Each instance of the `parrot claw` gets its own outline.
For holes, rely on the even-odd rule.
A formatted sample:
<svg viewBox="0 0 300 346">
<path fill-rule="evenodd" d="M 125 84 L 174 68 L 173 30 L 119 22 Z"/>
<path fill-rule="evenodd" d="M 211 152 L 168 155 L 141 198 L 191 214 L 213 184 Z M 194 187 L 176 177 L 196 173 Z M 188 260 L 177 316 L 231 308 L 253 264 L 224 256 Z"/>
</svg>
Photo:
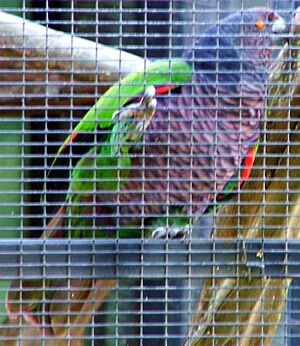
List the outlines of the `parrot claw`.
<svg viewBox="0 0 300 346">
<path fill-rule="evenodd" d="M 190 233 L 190 229 L 189 225 L 184 226 L 186 227 L 165 227 L 161 226 L 156 228 L 152 233 L 152 238 L 159 239 L 178 239 L 185 240 L 188 236 Z"/>
<path fill-rule="evenodd" d="M 154 86 L 150 86 L 146 88 L 142 99 L 141 101 L 141 105 L 146 106 L 152 101 L 155 95 L 156 91 L 155 87 Z"/>
<path fill-rule="evenodd" d="M 140 102 L 136 102 L 123 107 L 119 110 L 115 111 L 112 116 L 112 121 L 115 122 L 119 120 L 122 120 L 130 118 L 136 119 L 143 120 L 142 124 L 146 122 L 148 127 L 151 118 L 155 110 L 157 105 L 157 101 L 154 97 L 156 91 L 154 86 L 148 86 L 145 90 Z M 137 125 L 141 128 L 138 130 L 145 130 L 145 125 Z"/>
</svg>

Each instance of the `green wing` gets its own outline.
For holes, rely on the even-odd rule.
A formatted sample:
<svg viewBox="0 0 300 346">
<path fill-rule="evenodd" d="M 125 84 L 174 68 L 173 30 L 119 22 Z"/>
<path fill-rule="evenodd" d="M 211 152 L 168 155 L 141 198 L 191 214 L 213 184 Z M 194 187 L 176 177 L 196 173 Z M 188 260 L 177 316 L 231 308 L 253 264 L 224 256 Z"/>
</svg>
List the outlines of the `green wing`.
<svg viewBox="0 0 300 346">
<path fill-rule="evenodd" d="M 178 86 L 183 84 L 190 80 L 192 68 L 188 63 L 182 60 L 176 60 L 172 61 L 166 60 L 158 60 L 158 61 L 145 64 L 145 69 L 146 70 L 130 74 L 114 85 L 103 94 L 96 103 L 85 115 L 82 120 L 78 123 L 73 132 L 65 141 L 58 151 L 57 156 L 54 161 L 53 164 L 58 156 L 71 141 L 76 133 L 91 132 L 98 126 L 102 128 L 110 127 L 112 123 L 112 114 L 121 107 L 132 97 L 139 94 L 145 90 L 145 88 L 151 85 L 171 85 Z"/>
<path fill-rule="evenodd" d="M 110 127 L 112 114 L 130 98 L 144 91 L 147 86 L 154 85 L 169 84 L 180 85 L 186 82 L 190 79 L 192 69 L 190 65 L 183 61 L 179 60 L 172 61 L 166 60 L 158 60 L 160 61 L 153 62 L 145 66 L 145 70 L 140 72 L 132 73 L 127 76 L 118 83 L 111 87 L 97 102 L 94 107 L 90 109 L 79 124 L 75 127 L 74 132 L 87 131 L 93 130 L 95 127 L 95 122 L 101 128 Z"/>
</svg>

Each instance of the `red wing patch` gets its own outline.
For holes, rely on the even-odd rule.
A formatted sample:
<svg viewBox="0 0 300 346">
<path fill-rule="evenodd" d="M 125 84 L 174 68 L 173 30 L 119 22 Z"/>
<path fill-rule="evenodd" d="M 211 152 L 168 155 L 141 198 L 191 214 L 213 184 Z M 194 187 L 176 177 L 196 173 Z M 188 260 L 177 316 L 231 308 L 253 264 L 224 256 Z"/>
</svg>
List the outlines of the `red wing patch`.
<svg viewBox="0 0 300 346">
<path fill-rule="evenodd" d="M 155 95 L 163 94 L 167 93 L 172 90 L 177 86 L 173 85 L 162 85 L 164 86 L 159 86 L 155 87 L 156 93 L 155 91 Z"/>
<path fill-rule="evenodd" d="M 166 94 L 170 91 L 174 90 L 178 86 L 171 84 L 169 85 L 163 85 L 155 86 L 155 95 L 159 95 Z M 128 99 L 123 106 L 124 107 L 135 102 L 140 102 L 143 96 L 144 90 L 143 92 L 139 94 Z"/>
<path fill-rule="evenodd" d="M 68 145 L 72 143 L 77 136 L 79 132 L 73 132 L 69 137 L 66 142 L 65 142 L 63 146 L 60 150 L 58 155 L 64 152 Z"/>
<path fill-rule="evenodd" d="M 248 151 L 242 163 L 243 168 L 241 172 L 239 185 L 240 185 L 249 178 L 254 161 L 255 157 L 255 148 L 253 147 L 251 147 Z"/>
</svg>

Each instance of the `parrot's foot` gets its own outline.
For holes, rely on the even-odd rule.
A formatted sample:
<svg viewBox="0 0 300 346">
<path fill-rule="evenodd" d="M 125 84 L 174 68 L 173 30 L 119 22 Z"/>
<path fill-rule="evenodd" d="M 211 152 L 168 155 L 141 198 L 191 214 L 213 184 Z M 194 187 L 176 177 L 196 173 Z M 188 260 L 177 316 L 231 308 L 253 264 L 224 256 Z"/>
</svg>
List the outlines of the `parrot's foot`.
<svg viewBox="0 0 300 346">
<path fill-rule="evenodd" d="M 156 92 L 155 86 L 148 86 L 145 90 L 143 95 L 139 102 L 130 103 L 119 110 L 113 113 L 112 118 L 113 122 L 121 120 L 135 119 L 135 124 L 131 130 L 134 130 L 140 132 L 144 132 L 149 125 L 157 105 L 157 101 L 154 97 Z"/>
<path fill-rule="evenodd" d="M 184 240 L 189 236 L 190 232 L 190 227 L 191 226 L 187 225 L 183 227 L 162 227 L 162 226 L 155 229 L 152 233 L 152 238 L 159 239 L 180 239 Z"/>
</svg>

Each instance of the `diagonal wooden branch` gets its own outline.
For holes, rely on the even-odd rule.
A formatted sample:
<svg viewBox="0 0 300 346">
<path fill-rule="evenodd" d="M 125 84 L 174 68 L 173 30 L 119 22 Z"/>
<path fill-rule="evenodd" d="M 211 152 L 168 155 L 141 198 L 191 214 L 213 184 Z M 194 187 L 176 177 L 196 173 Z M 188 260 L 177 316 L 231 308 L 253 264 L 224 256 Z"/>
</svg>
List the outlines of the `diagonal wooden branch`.
<svg viewBox="0 0 300 346">
<path fill-rule="evenodd" d="M 300 180 L 299 170 L 300 162 L 299 110 L 300 76 L 298 71 L 299 51 L 290 47 L 299 47 L 298 39 L 300 31 L 300 10 L 298 9 L 295 15 L 292 27 L 293 38 L 290 46 L 286 45 L 279 57 L 270 77 L 270 81 L 268 106 L 263 123 L 263 139 L 255 165 L 249 180 L 240 194 L 239 202 L 225 206 L 219 210 L 214 233 L 215 238 L 237 238 L 241 239 L 252 238 L 299 238 L 300 214 L 300 196 L 298 192 Z M 269 345 L 275 332 L 283 310 L 290 279 L 280 279 L 264 277 L 260 278 L 249 278 L 210 279 L 205 281 L 198 306 L 189 333 L 190 337 L 186 340 L 186 345 L 211 345 L 213 334 L 216 345 Z"/>
<path fill-rule="evenodd" d="M 94 102 L 98 95 L 105 91 L 109 86 L 123 75 L 143 68 L 145 60 L 127 52 L 111 48 L 76 36 L 63 33 L 34 23 L 16 16 L 0 12 L 0 81 L 1 85 L 0 92 L 0 115 L 14 114 L 19 116 L 23 108 L 27 116 L 43 116 L 47 105 L 48 115 L 62 116 L 64 112 L 68 114 L 71 100 L 74 106 L 82 105 L 87 106 Z"/>
</svg>

